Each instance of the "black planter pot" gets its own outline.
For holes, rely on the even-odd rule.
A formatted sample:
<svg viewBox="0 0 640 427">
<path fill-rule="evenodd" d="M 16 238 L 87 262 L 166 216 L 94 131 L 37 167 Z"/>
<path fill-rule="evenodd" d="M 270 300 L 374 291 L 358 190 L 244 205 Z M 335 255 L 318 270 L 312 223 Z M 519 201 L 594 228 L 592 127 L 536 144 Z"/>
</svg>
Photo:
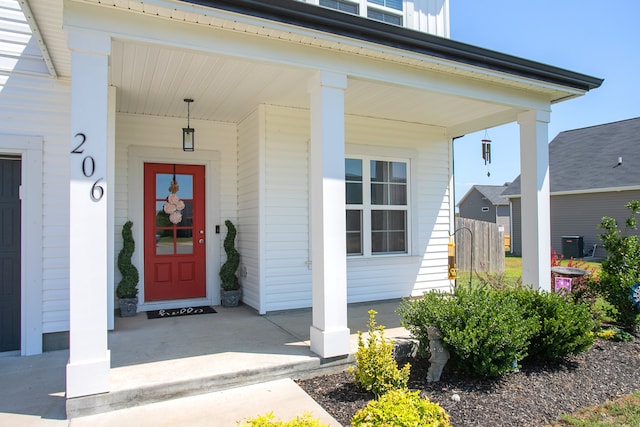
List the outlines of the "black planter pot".
<svg viewBox="0 0 640 427">
<path fill-rule="evenodd" d="M 235 290 L 227 290 L 221 289 L 221 303 L 223 307 L 235 307 L 239 305 L 242 294 L 241 289 Z"/>
</svg>

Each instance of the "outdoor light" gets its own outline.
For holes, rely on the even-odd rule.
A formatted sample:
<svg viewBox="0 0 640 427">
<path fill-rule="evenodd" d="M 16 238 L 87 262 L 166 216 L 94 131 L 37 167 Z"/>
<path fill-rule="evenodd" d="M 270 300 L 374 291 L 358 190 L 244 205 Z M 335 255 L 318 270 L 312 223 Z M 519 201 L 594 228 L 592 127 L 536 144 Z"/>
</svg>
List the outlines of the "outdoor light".
<svg viewBox="0 0 640 427">
<path fill-rule="evenodd" d="M 183 131 L 183 151 L 188 152 L 194 152 L 194 136 L 195 130 L 190 127 L 190 104 L 194 100 L 187 98 L 183 101 L 187 103 L 188 113 L 188 120 L 187 127 L 182 129 Z"/>
</svg>

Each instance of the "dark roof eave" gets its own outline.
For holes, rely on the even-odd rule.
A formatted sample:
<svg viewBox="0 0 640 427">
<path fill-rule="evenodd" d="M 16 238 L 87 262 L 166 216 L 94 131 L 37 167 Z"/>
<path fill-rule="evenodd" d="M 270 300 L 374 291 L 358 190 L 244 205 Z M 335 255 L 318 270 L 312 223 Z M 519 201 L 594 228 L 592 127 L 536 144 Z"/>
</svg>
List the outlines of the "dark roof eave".
<svg viewBox="0 0 640 427">
<path fill-rule="evenodd" d="M 289 0 L 271 0 L 267 2 L 258 0 L 181 0 L 184 2 L 274 21 L 316 30 L 409 51 L 491 70 L 510 74 L 585 91 L 597 88 L 603 83 L 602 79 L 479 47 L 426 33 L 373 20 L 299 1 Z"/>
</svg>

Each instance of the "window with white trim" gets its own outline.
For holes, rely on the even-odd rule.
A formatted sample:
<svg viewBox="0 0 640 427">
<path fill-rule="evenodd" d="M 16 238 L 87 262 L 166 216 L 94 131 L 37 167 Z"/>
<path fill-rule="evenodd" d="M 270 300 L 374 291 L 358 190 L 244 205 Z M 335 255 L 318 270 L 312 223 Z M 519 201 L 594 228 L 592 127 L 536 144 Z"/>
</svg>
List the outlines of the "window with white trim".
<svg viewBox="0 0 640 427">
<path fill-rule="evenodd" d="M 384 22 L 402 26 L 403 24 L 403 0 L 368 0 L 367 11 L 367 17 Z"/>
<path fill-rule="evenodd" d="M 359 4 L 356 2 L 344 0 L 320 0 L 319 3 L 322 6 L 358 15 L 359 13 Z"/>
<path fill-rule="evenodd" d="M 403 25 L 404 9 L 404 0 L 319 0 L 318 5 L 357 15 L 365 16 L 372 19 L 401 26 Z"/>
<path fill-rule="evenodd" d="M 363 256 L 401 254 L 408 254 L 408 190 L 408 160 L 386 160 L 368 157 L 351 157 L 345 159 L 346 211 L 346 228 L 347 254 L 351 256 Z"/>
</svg>

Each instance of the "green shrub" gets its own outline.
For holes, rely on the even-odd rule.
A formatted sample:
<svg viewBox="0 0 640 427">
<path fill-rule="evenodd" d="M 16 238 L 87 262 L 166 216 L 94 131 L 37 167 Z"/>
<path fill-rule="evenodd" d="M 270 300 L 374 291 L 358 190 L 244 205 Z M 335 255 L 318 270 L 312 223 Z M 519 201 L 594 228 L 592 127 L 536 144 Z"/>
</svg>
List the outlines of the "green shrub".
<svg viewBox="0 0 640 427">
<path fill-rule="evenodd" d="M 306 413 L 302 416 L 298 416 L 295 418 L 288 421 L 275 420 L 275 418 L 272 412 L 271 412 L 264 415 L 238 422 L 239 427 L 330 427 L 326 424 L 321 423 L 319 419 L 315 419 L 310 416 L 312 414 Z"/>
<path fill-rule="evenodd" d="M 635 338 L 630 334 L 618 328 L 614 327 L 609 327 L 598 331 L 596 334 L 598 338 L 620 342 L 630 342 Z"/>
<path fill-rule="evenodd" d="M 366 346 L 362 331 L 358 331 L 358 349 L 355 355 L 356 367 L 350 370 L 354 376 L 354 380 L 357 386 L 373 393 L 376 397 L 384 394 L 391 390 L 406 389 L 410 371 L 410 364 L 406 364 L 401 370 L 393 357 L 393 341 L 387 341 L 384 336 L 384 325 L 377 326 L 375 320 L 376 311 L 369 309 L 368 336 Z"/>
<path fill-rule="evenodd" d="M 570 354 L 577 354 L 590 348 L 593 343 L 593 332 L 595 328 L 595 323 L 591 314 L 588 303 L 577 303 L 561 294 L 535 291 L 531 289 L 520 288 L 506 291 L 512 295 L 525 310 L 525 317 L 536 319 L 540 326 L 538 331 L 531 340 L 528 350 L 529 359 L 550 360 L 560 359 Z"/>
<path fill-rule="evenodd" d="M 418 342 L 418 346 L 417 355 L 426 360 L 430 358 L 428 332 L 427 327 L 434 326 L 438 327 L 445 322 L 449 321 L 452 315 L 450 312 L 455 302 L 455 298 L 452 294 L 435 291 L 425 293 L 421 299 L 404 300 L 400 305 L 397 311 L 401 318 L 401 324 L 410 331 L 412 335 Z"/>
<path fill-rule="evenodd" d="M 240 284 L 236 272 L 239 266 L 240 260 L 240 255 L 235 246 L 235 239 L 237 232 L 235 227 L 230 220 L 226 220 L 225 224 L 228 230 L 224 242 L 223 246 L 227 256 L 227 260 L 222 266 L 219 272 L 219 276 L 221 280 L 220 284 L 222 289 L 227 290 L 236 290 L 240 289 Z"/>
<path fill-rule="evenodd" d="M 351 426 L 356 427 L 450 427 L 449 415 L 437 404 L 421 398 L 418 391 L 411 392 L 406 390 L 394 390 L 382 396 L 377 400 L 370 401 L 367 406 L 357 411 L 351 420 Z"/>
<path fill-rule="evenodd" d="M 638 235 L 623 235 L 614 218 L 604 217 L 598 227 L 605 231 L 600 236 L 608 256 L 606 260 L 602 262 L 602 269 L 599 275 L 599 280 L 593 282 L 596 291 L 615 307 L 615 319 L 618 324 L 629 332 L 635 332 L 640 324 L 639 311 L 633 304 L 630 298 L 631 289 L 633 285 L 640 282 L 640 241 Z M 640 201 L 635 200 L 629 202 L 626 206 L 631 212 L 630 216 L 626 221 L 626 231 L 637 230 L 637 216 L 640 211 Z"/>
<path fill-rule="evenodd" d="M 428 346 L 427 326 L 436 326 L 442 332 L 443 340 L 451 355 L 451 362 L 461 371 L 473 375 L 484 377 L 498 376 L 512 371 L 514 361 L 523 359 L 526 355 L 530 339 L 537 333 L 540 327 L 537 319 L 524 317 L 524 309 L 512 294 L 485 287 L 473 287 L 465 285 L 457 285 L 453 295 L 430 293 L 425 294 L 424 298 L 412 301 L 405 301 L 399 308 L 402 323 L 418 340 L 421 346 Z"/>
<path fill-rule="evenodd" d="M 137 268 L 131 263 L 131 258 L 135 250 L 135 243 L 132 232 L 132 221 L 127 221 L 122 227 L 123 246 L 118 255 L 117 261 L 117 265 L 122 277 L 116 288 L 116 294 L 118 298 L 136 298 L 138 293 L 137 285 L 139 280 L 139 274 Z"/>
</svg>

